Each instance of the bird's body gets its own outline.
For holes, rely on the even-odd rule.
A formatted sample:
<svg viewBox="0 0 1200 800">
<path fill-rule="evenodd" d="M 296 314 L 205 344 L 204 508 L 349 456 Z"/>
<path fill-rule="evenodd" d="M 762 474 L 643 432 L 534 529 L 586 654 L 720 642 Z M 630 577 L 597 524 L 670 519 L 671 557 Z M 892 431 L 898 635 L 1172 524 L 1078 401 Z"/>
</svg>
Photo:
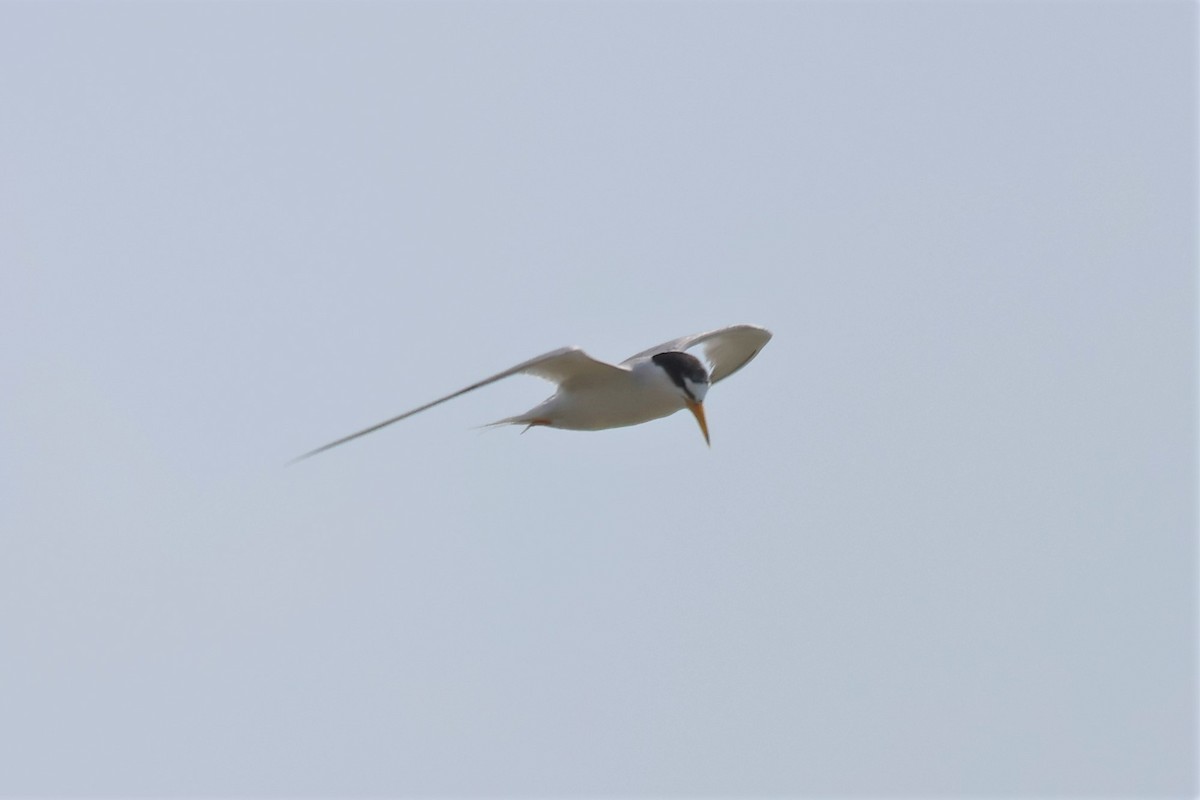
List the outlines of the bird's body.
<svg viewBox="0 0 1200 800">
<path fill-rule="evenodd" d="M 710 385 L 732 374 L 751 360 L 772 336 L 769 331 L 752 325 L 738 325 L 672 340 L 639 353 L 616 365 L 596 360 L 577 347 L 565 347 L 539 356 L 436 400 L 306 453 L 300 460 L 379 429 L 478 388 L 516 374 L 531 374 L 558 384 L 558 392 L 525 413 L 502 419 L 491 425 L 514 424 L 576 430 L 598 430 L 635 425 L 661 418 L 686 408 L 695 415 L 707 442 L 708 432 L 702 404 Z M 707 370 L 698 358 L 684 351 L 700 347 L 711 368 Z"/>
<path fill-rule="evenodd" d="M 686 407 L 684 396 L 661 368 L 648 359 L 643 359 L 606 379 L 589 383 L 584 380 L 574 385 L 565 382 L 556 393 L 525 413 L 497 421 L 493 425 L 513 424 L 540 425 L 568 430 L 594 431 L 635 425 L 668 416 Z"/>
</svg>

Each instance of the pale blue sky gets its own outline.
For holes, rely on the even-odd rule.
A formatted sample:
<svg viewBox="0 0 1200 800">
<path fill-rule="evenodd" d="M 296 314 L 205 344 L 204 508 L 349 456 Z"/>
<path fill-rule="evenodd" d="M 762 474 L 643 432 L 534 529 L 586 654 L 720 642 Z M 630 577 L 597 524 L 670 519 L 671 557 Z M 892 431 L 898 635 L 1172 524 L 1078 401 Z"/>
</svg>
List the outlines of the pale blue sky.
<svg viewBox="0 0 1200 800">
<path fill-rule="evenodd" d="M 0 368 L 0 795 L 1193 795 L 1196 788 L 1196 5 L 1191 3 L 38 3 L 0 2 Z M 776 337 L 753 364 L 709 394 L 710 451 L 688 415 L 601 433 L 471 429 L 542 400 L 549 387 L 533 378 L 506 381 L 287 470 L 288 458 L 541 352 L 572 343 L 615 361 L 666 338 L 738 322 L 766 325 Z"/>
</svg>

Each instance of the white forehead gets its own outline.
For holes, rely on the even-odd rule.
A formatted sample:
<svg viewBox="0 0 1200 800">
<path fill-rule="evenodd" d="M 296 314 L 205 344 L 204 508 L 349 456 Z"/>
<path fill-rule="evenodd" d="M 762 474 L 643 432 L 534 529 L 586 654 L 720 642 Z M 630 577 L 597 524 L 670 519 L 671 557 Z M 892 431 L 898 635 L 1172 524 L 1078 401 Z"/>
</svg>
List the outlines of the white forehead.
<svg viewBox="0 0 1200 800">
<path fill-rule="evenodd" d="M 697 402 L 701 402 L 705 397 L 709 387 L 709 383 L 705 382 L 695 382 L 685 376 L 683 380 L 685 385 Z"/>
</svg>

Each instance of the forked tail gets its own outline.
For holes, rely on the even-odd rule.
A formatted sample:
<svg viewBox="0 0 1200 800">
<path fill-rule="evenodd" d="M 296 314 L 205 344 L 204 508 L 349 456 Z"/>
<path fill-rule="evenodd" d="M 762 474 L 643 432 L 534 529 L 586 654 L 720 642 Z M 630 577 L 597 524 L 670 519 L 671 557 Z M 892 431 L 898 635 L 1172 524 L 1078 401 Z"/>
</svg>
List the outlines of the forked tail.
<svg viewBox="0 0 1200 800">
<path fill-rule="evenodd" d="M 524 425 L 525 427 L 522 433 L 527 432 L 531 427 L 538 426 L 550 426 L 551 423 L 549 419 L 527 413 L 497 420 L 493 422 L 478 426 L 478 429 L 488 429 L 508 425 Z"/>
</svg>

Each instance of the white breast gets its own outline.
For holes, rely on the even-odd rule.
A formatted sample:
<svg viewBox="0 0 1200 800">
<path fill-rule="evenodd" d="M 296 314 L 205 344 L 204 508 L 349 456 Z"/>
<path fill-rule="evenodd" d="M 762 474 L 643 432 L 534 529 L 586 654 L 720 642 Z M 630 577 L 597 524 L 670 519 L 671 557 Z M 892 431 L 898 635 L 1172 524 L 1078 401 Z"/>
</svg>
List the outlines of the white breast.
<svg viewBox="0 0 1200 800">
<path fill-rule="evenodd" d="M 622 379 L 576 387 L 566 387 L 524 416 L 548 419 L 552 427 L 574 430 L 597 430 L 634 425 L 667 416 L 685 408 L 684 396 L 664 372 L 650 361 L 645 360 L 630 364 L 630 370 Z"/>
</svg>

